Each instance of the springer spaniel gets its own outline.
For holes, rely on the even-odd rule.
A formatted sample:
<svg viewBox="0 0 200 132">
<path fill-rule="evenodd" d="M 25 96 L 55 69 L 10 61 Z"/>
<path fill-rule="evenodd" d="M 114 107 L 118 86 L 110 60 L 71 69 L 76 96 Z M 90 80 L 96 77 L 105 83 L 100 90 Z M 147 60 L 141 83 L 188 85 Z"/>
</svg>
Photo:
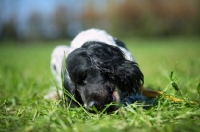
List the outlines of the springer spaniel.
<svg viewBox="0 0 200 132">
<path fill-rule="evenodd" d="M 96 110 L 101 111 L 105 109 L 106 105 L 113 103 L 127 103 L 127 97 L 139 97 L 135 95 L 140 91 L 140 89 L 143 85 L 144 81 L 144 77 L 134 58 L 125 46 L 123 42 L 113 37 L 106 32 L 102 30 L 96 29 L 89 29 L 81 32 L 75 37 L 70 46 L 59 46 L 55 48 L 52 54 L 51 67 L 52 72 L 56 78 L 60 86 L 64 85 L 64 88 L 77 100 L 75 101 L 68 97 L 68 101 L 71 106 L 78 106 L 77 102 L 82 105 L 89 110 L 95 107 Z M 61 72 L 62 74 L 63 59 L 66 63 L 66 66 L 64 68 L 64 81 L 62 82 Z M 115 105 L 111 105 L 106 111 L 111 111 L 115 110 L 119 107 Z M 137 98 L 133 99 L 137 101 Z M 142 100 L 140 97 L 138 100 Z"/>
</svg>

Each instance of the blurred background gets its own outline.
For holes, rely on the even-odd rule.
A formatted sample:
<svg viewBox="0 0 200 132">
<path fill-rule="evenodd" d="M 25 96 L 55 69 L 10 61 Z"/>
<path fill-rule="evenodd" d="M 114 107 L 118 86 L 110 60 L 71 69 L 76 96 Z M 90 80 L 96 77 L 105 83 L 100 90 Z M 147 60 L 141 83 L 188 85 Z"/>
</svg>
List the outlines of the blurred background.
<svg viewBox="0 0 200 132">
<path fill-rule="evenodd" d="M 106 30 L 113 35 L 117 37 L 131 37 L 135 36 L 142 37 L 158 37 L 181 36 L 196 36 L 200 35 L 200 0 L 0 0 L 0 40 L 5 40 L 9 39 L 22 41 L 29 40 L 47 40 L 70 39 L 82 30 L 94 27 Z"/>
</svg>

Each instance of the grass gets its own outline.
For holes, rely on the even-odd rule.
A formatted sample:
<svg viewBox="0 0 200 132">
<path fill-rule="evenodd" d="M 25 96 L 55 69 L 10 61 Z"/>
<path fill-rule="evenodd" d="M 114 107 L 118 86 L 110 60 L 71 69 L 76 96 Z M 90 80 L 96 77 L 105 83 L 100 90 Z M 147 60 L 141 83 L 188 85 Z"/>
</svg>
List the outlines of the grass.
<svg viewBox="0 0 200 132">
<path fill-rule="evenodd" d="M 55 85 L 54 79 L 50 71 L 49 65 L 51 52 L 56 45 L 67 43 L 67 41 L 45 42 L 21 42 L 5 41 L 0 43 L 0 127 L 0 131 L 21 131 L 27 132 L 36 131 L 60 131 L 91 132 L 95 131 L 114 132 L 122 131 L 133 132 L 131 131 L 140 132 L 176 132 L 180 131 L 184 132 L 199 131 L 200 123 L 200 95 L 197 93 L 200 92 L 200 86 L 198 87 L 200 80 L 200 40 L 197 38 L 184 39 L 178 38 L 170 38 L 168 39 L 125 39 L 128 47 L 135 57 L 145 76 L 145 85 L 156 90 L 161 90 L 170 95 L 186 100 L 186 102 L 180 103 L 174 103 L 168 100 L 161 98 L 155 106 L 148 110 L 144 110 L 136 104 L 132 104 L 113 113 L 109 114 L 96 114 L 86 113 L 82 108 L 69 108 L 58 101 L 54 101 L 44 100 L 43 97 L 50 87 Z M 179 95 L 177 91 L 172 87 L 171 82 L 176 83 L 182 95 Z M 187 103 L 187 100 L 191 100 L 195 102 L 195 104 Z M 170 78 L 170 73 L 173 72 L 173 77 Z"/>
</svg>

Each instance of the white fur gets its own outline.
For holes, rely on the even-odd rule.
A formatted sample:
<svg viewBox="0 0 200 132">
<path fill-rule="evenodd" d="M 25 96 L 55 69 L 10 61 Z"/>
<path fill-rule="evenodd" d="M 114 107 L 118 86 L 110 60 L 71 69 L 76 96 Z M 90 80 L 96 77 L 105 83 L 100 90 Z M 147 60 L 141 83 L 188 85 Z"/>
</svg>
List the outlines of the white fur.
<svg viewBox="0 0 200 132">
<path fill-rule="evenodd" d="M 53 51 L 51 55 L 51 62 L 50 67 L 51 65 L 51 70 L 57 81 L 60 87 L 61 85 L 62 87 L 62 82 L 61 75 L 63 63 L 65 63 L 64 61 L 64 57 L 65 59 L 68 55 L 68 54 L 70 51 L 71 50 L 70 47 L 63 45 L 59 45 L 61 46 L 57 46 Z M 53 68 L 56 67 L 56 70 Z"/>
<path fill-rule="evenodd" d="M 95 41 L 107 43 L 107 44 L 116 46 L 115 42 L 112 36 L 111 36 L 103 30 L 95 29 L 88 29 L 90 30 L 83 31 L 78 34 L 71 43 L 70 47 L 71 46 L 73 48 L 78 48 L 80 47 L 85 43 L 89 41 Z"/>
<path fill-rule="evenodd" d="M 62 98 L 62 89 L 61 91 L 62 85 L 62 77 L 61 79 L 62 69 L 63 63 L 65 63 L 64 60 L 70 52 L 70 47 L 63 45 L 59 45 L 61 46 L 57 46 L 53 51 L 51 55 L 51 60 L 50 65 L 51 71 L 55 78 L 58 84 L 58 87 L 60 88 L 56 88 L 56 86 L 50 88 L 49 91 L 44 97 L 46 99 L 56 100 L 60 98 L 61 96 Z M 54 69 L 55 68 L 57 69 Z"/>
<path fill-rule="evenodd" d="M 71 43 L 70 48 L 71 46 L 71 51 L 72 51 L 77 48 L 81 47 L 84 43 L 91 41 L 95 41 L 102 42 L 107 43 L 105 44 L 116 46 L 121 49 L 124 53 L 126 57 L 126 59 L 133 61 L 134 61 L 134 59 L 131 53 L 124 48 L 123 47 L 118 47 L 116 44 L 113 37 L 103 30 L 95 29 L 88 29 L 90 30 L 83 31 L 78 34 Z"/>
</svg>

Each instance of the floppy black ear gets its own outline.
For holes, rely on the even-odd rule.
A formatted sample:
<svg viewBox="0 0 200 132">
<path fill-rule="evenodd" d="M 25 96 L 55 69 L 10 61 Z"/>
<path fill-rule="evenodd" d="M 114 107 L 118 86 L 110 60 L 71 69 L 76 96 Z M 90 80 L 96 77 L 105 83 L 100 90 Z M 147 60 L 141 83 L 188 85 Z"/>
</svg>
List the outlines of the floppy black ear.
<svg viewBox="0 0 200 132">
<path fill-rule="evenodd" d="M 99 66 L 101 70 L 101 72 L 107 76 L 110 80 L 114 82 L 123 93 L 127 95 L 132 95 L 136 94 L 142 85 L 143 85 L 144 79 L 143 73 L 140 70 L 137 64 L 137 63 L 124 59 L 117 59 L 115 60 L 114 60 L 103 63 Z"/>
</svg>

